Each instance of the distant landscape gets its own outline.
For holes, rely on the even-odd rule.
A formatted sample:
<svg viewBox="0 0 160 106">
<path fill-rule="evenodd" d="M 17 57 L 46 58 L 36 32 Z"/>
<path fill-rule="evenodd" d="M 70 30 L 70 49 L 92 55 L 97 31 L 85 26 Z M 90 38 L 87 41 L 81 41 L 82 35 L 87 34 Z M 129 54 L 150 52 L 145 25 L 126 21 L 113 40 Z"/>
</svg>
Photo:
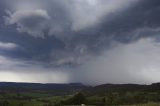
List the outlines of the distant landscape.
<svg viewBox="0 0 160 106">
<path fill-rule="evenodd" d="M 17 83 L 5 82 L 1 82 L 0 85 L 0 106 L 52 106 L 73 105 L 79 105 L 83 104 L 88 105 L 94 105 L 99 106 L 104 105 L 143 105 L 154 106 L 158 106 L 160 101 L 160 83 L 156 83 L 149 85 L 128 84 L 105 84 L 97 86 L 86 86 L 82 84 L 78 83 L 64 84 L 50 84 L 30 83 Z"/>
<path fill-rule="evenodd" d="M 0 0 L 0 106 L 160 106 L 160 0 Z"/>
</svg>

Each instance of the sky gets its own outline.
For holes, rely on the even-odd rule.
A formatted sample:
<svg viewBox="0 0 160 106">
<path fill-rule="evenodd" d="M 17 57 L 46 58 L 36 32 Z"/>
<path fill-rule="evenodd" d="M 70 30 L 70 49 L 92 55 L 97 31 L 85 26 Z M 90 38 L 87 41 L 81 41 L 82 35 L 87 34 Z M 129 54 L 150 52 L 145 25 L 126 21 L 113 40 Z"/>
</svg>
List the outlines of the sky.
<svg viewBox="0 0 160 106">
<path fill-rule="evenodd" d="M 147 84 L 156 82 L 160 82 L 160 19 L 160 0 L 0 0 L 0 82 L 24 82 L 47 83 L 76 83 L 76 82 L 85 84 L 94 85 L 109 83 L 122 84 L 126 83 Z"/>
</svg>

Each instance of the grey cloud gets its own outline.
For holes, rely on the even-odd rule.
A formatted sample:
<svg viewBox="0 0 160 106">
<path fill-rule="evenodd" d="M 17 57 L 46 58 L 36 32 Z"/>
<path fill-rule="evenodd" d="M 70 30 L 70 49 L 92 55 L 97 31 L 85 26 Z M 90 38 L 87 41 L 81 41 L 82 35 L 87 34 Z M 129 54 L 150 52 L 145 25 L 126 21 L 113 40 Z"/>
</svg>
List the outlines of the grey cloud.
<svg viewBox="0 0 160 106">
<path fill-rule="evenodd" d="M 115 45 L 111 49 L 104 52 L 99 56 L 94 57 L 94 56 L 89 60 L 85 61 L 80 65 L 76 67 L 68 67 L 70 68 L 64 67 L 50 68 L 44 67 L 44 64 L 40 65 L 39 63 L 37 64 L 34 63 L 28 64 L 28 62 L 16 60 L 17 61 L 16 63 L 14 59 L 3 57 L 0 58 L 0 63 L 3 65 L 7 66 L 8 67 L 7 68 L 3 67 L 2 66 L 0 70 L 1 75 L 5 75 L 10 76 L 10 80 L 18 81 L 45 82 L 61 82 L 59 83 L 68 82 L 81 82 L 86 84 L 90 84 L 94 85 L 106 83 L 147 83 L 156 82 L 160 80 L 158 75 L 160 74 L 160 64 L 159 66 L 160 60 L 159 56 L 160 50 L 160 43 L 155 41 L 155 39 L 151 38 L 144 38 L 146 39 L 141 39 L 135 42 L 129 43 L 131 44 L 126 44 L 115 42 Z M 67 57 L 65 57 L 66 55 L 59 58 L 65 59 L 68 61 Z M 24 77 L 17 77 L 18 75 L 22 76 Z M 1 77 L 1 79 L 5 79 L 6 78 Z M 10 66 L 12 66 L 12 68 L 8 68 Z M 65 63 L 63 62 L 65 61 L 61 62 L 59 63 Z M 37 74 L 37 70 L 38 72 L 40 74 Z M 23 67 L 26 66 L 27 68 Z M 16 78 L 21 78 L 19 79 Z"/>
<path fill-rule="evenodd" d="M 50 17 L 47 12 L 47 11 L 39 9 L 35 9 L 37 10 L 19 10 L 15 12 L 11 13 L 8 12 L 8 14 L 9 16 L 4 17 L 7 25 L 9 25 L 16 24 L 17 28 L 18 31 L 21 32 L 26 32 L 31 35 L 35 37 L 44 37 L 45 35 L 45 31 L 49 26 L 49 21 Z"/>
<path fill-rule="evenodd" d="M 51 64 L 55 65 L 56 66 L 71 66 L 71 67 L 75 66 L 80 65 L 89 60 L 93 57 L 93 55 L 88 53 L 85 53 L 86 50 L 83 50 L 86 48 L 78 48 L 78 45 L 77 48 L 69 50 L 62 50 L 52 51 L 50 55 L 51 60 Z"/>
<path fill-rule="evenodd" d="M 132 4 L 133 5 L 138 0 L 117 0 L 84 0 L 71 0 L 70 2 L 66 1 L 67 7 L 68 8 L 72 23 L 72 29 L 75 30 L 75 31 L 84 29 L 90 27 L 94 26 L 101 23 L 104 20 L 108 20 L 109 17 L 110 19 L 111 14 L 116 13 L 117 11 L 117 13 L 121 11 L 127 7 Z"/>
<path fill-rule="evenodd" d="M 10 71 L 12 70 L 6 70 L 0 71 L 0 81 L 11 82 L 25 82 L 40 83 L 70 83 L 68 79 L 69 78 L 68 74 L 65 74 L 65 72 L 61 72 L 57 70 L 56 71 L 58 72 L 49 71 L 45 69 L 46 72 L 45 73 L 43 69 L 43 71 L 35 72 L 33 71 L 38 68 L 29 68 L 31 72 L 29 73 L 28 74 L 27 70 L 22 70 L 26 72 L 23 72 L 20 70 L 12 72 Z"/>
<path fill-rule="evenodd" d="M 100 0 L 102 1 L 96 0 L 66 0 L 62 0 L 56 1 L 58 0 L 46 1 L 38 1 L 30 2 L 26 1 L 26 2 L 17 0 L 18 4 L 14 3 L 12 5 L 14 5 L 12 10 L 10 10 L 14 12 L 10 14 L 10 15 L 6 17 L 8 23 L 11 24 L 17 24 L 17 27 L 18 31 L 22 32 L 26 32 L 36 37 L 44 37 L 44 34 L 51 35 L 55 35 L 60 36 L 69 31 L 78 31 L 83 30 L 87 28 L 93 27 L 100 23 L 104 20 L 108 20 L 111 16 L 113 13 L 117 13 L 123 11 L 123 10 L 131 5 L 133 5 L 139 0 Z M 10 5 L 11 6 L 11 2 Z"/>
<path fill-rule="evenodd" d="M 0 81 L 19 82 L 33 82 L 50 83 L 48 82 L 55 83 L 68 83 L 68 82 L 70 78 L 69 73 L 68 73 L 62 68 L 52 68 L 48 67 L 46 68 L 43 63 L 41 63 L 33 61 L 24 61 L 16 59 L 10 58 L 0 55 Z"/>
<path fill-rule="evenodd" d="M 160 80 L 158 76 L 160 72 L 159 70 L 160 68 L 159 64 L 160 62 L 159 54 L 160 52 L 160 44 L 159 42 L 155 42 L 155 39 L 149 38 L 145 38 L 147 39 L 141 39 L 136 42 L 130 43 L 132 44 L 127 44 L 117 43 L 116 46 L 111 49 L 106 51 L 101 55 L 91 59 L 91 60 L 87 62 L 80 67 L 77 72 L 73 72 L 73 80 L 82 82 L 88 84 L 93 84 L 114 83 L 140 83 L 142 84 L 147 83 L 156 82 Z"/>
<path fill-rule="evenodd" d="M 51 57 L 51 60 L 54 65 L 62 66 L 65 65 L 79 65 L 83 64 L 91 59 L 96 57 L 100 55 L 105 51 L 110 51 L 110 49 L 117 46 L 117 42 L 125 45 L 136 42 L 140 39 L 147 38 L 152 39 L 150 38 L 156 39 L 155 42 L 158 42 L 160 38 L 159 37 L 160 30 L 159 27 L 155 28 L 145 27 L 137 29 L 138 28 L 124 34 L 125 37 L 120 38 L 122 39 L 118 39 L 119 34 L 115 33 L 112 35 L 102 35 L 95 36 L 93 35 L 92 37 L 84 34 L 83 36 L 83 34 L 79 37 L 74 37 L 69 41 L 63 41 L 66 43 L 65 48 L 66 49 L 60 50 L 53 50 L 50 57 Z"/>
<path fill-rule="evenodd" d="M 16 8 L 8 10 L 12 11 L 5 18 L 10 25 L 17 25 L 19 31 L 27 33 L 35 37 L 39 37 L 43 38 L 46 37 L 46 39 L 35 39 L 30 37 L 26 45 L 30 45 L 26 51 L 32 55 L 32 58 L 27 58 L 32 61 L 15 60 L 19 63 L 14 63 L 12 59 L 7 59 L 7 63 L 11 65 L 7 65 L 1 70 L 9 70 L 6 72 L 13 71 L 6 67 L 14 67 L 13 73 L 16 70 L 23 70 L 22 74 L 15 72 L 16 76 L 20 75 L 27 77 L 24 80 L 22 77 L 21 81 L 26 81 L 28 76 L 30 76 L 28 80 L 31 81 L 53 82 L 51 81 L 64 82 L 66 81 L 71 82 L 81 82 L 89 84 L 116 83 L 146 83 L 155 82 L 160 80 L 158 76 L 160 74 L 159 69 L 159 65 L 160 61 L 159 56 L 160 41 L 159 32 L 160 34 L 159 25 L 159 7 L 158 0 L 153 1 L 147 0 L 141 0 L 142 2 L 138 0 L 100 0 L 53 0 L 49 1 L 45 0 L 34 1 L 18 0 L 19 2 L 17 7 L 15 0 L 14 4 Z M 43 76 L 38 74 L 38 78 L 33 78 L 36 72 L 38 72 L 33 70 L 39 70 L 39 73 L 44 74 L 46 78 L 39 79 Z M 26 66 L 32 71 L 31 75 L 27 74 Z M 35 58 L 43 63 L 33 62 Z M 61 74 L 65 78 L 61 80 L 56 78 L 61 78 Z M 58 43 L 52 43 L 52 42 L 61 41 Z M 47 66 L 46 64 L 53 66 L 51 67 Z M 62 73 L 60 74 L 54 74 L 58 72 Z M 52 40 L 55 36 L 56 40 Z M 57 46 L 61 44 L 62 42 L 62 46 Z M 33 22 L 29 21 L 32 19 Z M 52 79 L 54 77 L 57 79 Z"/>
</svg>

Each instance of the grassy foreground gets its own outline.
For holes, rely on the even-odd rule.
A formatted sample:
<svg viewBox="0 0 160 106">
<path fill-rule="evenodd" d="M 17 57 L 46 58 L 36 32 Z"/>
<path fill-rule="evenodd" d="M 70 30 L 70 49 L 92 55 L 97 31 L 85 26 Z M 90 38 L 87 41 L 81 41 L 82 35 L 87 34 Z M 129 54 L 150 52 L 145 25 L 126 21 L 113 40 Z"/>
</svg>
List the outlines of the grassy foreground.
<svg viewBox="0 0 160 106">
<path fill-rule="evenodd" d="M 47 84 L 19 83 L 0 83 L 0 106 L 60 106 L 69 105 L 67 106 L 75 105 L 79 105 L 83 104 L 95 106 L 160 106 L 160 83 L 159 83 L 148 85 L 124 84 L 116 85 L 118 84 L 109 84 L 101 85 L 93 87 L 88 87 L 81 84 Z"/>
<path fill-rule="evenodd" d="M 68 105 L 70 105 L 66 103 L 68 103 L 68 101 L 72 100 L 73 96 L 72 95 L 64 96 L 54 96 L 49 94 L 37 93 L 17 93 L 19 94 L 15 93 L 3 93 L 5 94 L 0 94 L 0 106 L 60 106 L 64 105 L 65 102 L 67 106 Z M 127 105 L 116 105 L 117 106 L 160 106 L 160 103 L 150 102 L 148 103 L 141 104 Z M 90 97 L 85 99 L 87 99 L 87 101 L 91 101 L 89 102 L 91 103 L 92 100 L 93 103 L 94 99 L 96 102 L 95 97 Z M 112 105 L 101 104 L 101 105 L 106 106 L 110 106 Z M 78 99 L 76 99 L 75 100 L 78 104 Z M 90 105 L 92 104 L 89 104 L 89 106 Z M 96 105 L 99 106 L 100 106 L 100 105 Z M 116 106 L 114 105 L 112 104 L 114 106 Z"/>
</svg>

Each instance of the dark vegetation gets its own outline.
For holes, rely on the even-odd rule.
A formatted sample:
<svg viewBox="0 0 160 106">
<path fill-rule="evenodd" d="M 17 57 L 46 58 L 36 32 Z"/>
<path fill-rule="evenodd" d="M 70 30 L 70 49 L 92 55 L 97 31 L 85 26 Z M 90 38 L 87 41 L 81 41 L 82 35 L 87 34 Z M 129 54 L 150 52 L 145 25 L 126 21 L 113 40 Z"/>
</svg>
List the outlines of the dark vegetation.
<svg viewBox="0 0 160 106">
<path fill-rule="evenodd" d="M 157 103 L 157 105 L 159 105 L 160 99 L 160 83 L 157 83 L 149 85 L 126 84 L 106 84 L 93 87 L 84 86 L 84 85 L 78 83 L 68 84 L 51 84 L 19 83 L 0 83 L 0 106 L 50 106 L 71 105 L 78 105 L 82 104 L 93 105 L 129 105 L 153 103 Z"/>
<path fill-rule="evenodd" d="M 118 105 L 122 105 L 141 104 L 151 102 L 160 102 L 160 83 L 155 83 L 150 85 L 146 85 L 128 84 L 106 84 L 94 87 L 86 88 L 88 89 L 83 90 L 83 94 L 87 97 L 89 98 L 88 104 L 95 104 Z"/>
</svg>

